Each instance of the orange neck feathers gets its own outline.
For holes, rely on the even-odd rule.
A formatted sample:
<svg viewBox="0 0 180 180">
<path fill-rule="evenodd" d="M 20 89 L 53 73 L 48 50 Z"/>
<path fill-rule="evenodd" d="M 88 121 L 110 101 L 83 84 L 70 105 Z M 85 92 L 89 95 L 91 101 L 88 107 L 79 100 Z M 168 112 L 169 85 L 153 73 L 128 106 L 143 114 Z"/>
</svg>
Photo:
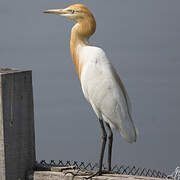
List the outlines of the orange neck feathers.
<svg viewBox="0 0 180 180">
<path fill-rule="evenodd" d="M 72 59 L 75 65 L 76 70 L 79 76 L 79 78 L 81 77 L 81 73 L 83 65 L 84 64 L 80 63 L 78 52 L 77 50 L 78 46 L 84 46 L 88 45 L 88 41 L 90 37 L 91 36 L 92 36 L 96 29 L 96 22 L 94 18 L 94 17 L 91 12 L 87 9 L 86 14 L 85 13 L 83 19 L 76 23 L 72 29 L 71 34 L 70 47 L 71 51 Z"/>
</svg>

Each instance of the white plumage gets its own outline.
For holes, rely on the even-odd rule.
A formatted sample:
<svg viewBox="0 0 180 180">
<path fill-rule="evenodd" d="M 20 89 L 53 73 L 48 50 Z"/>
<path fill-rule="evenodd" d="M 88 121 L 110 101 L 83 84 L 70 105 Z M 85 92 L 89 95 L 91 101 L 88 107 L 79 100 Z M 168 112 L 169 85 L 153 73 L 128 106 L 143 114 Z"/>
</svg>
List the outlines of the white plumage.
<svg viewBox="0 0 180 180">
<path fill-rule="evenodd" d="M 116 129 L 120 131 L 125 140 L 131 143 L 136 141 L 137 135 L 136 129 L 132 120 L 131 115 L 131 107 L 129 99 L 126 90 L 125 93 L 127 94 L 124 94 L 114 75 L 115 70 L 108 60 L 104 52 L 101 48 L 90 46 L 83 46 L 78 48 L 78 52 L 80 63 L 84 63 L 80 79 L 83 92 L 86 99 L 90 103 L 98 118 L 102 119 L 108 123 L 109 123 L 111 127 Z"/>
</svg>

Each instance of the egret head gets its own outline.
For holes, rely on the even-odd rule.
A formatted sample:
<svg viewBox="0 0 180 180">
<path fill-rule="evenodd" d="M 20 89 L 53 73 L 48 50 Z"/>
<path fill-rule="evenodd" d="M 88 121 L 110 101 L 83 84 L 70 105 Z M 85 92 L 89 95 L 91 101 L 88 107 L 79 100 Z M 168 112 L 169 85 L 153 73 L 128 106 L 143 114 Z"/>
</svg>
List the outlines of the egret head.
<svg viewBox="0 0 180 180">
<path fill-rule="evenodd" d="M 85 5 L 81 4 L 74 4 L 66 8 L 62 9 L 52 9 L 44 11 L 44 13 L 56 14 L 59 15 L 67 17 L 67 18 L 72 20 L 78 23 L 79 23 L 90 18 L 93 19 L 94 19 L 93 15 Z"/>
</svg>

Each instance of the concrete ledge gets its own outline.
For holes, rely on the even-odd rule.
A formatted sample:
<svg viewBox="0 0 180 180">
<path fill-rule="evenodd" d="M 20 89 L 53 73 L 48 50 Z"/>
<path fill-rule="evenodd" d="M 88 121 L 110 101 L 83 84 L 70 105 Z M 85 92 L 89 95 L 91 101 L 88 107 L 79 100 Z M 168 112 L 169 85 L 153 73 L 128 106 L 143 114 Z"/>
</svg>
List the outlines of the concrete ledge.
<svg viewBox="0 0 180 180">
<path fill-rule="evenodd" d="M 64 175 L 66 174 L 64 172 L 60 172 L 44 171 L 36 171 L 30 174 L 29 175 L 29 179 L 27 180 L 72 180 L 72 176 L 73 175 L 69 174 Z M 105 174 L 102 176 L 97 176 L 92 178 L 92 180 L 163 180 L 165 179 L 157 178 L 148 177 L 138 176 L 125 175 L 111 174 Z M 75 176 L 73 180 L 84 180 L 84 177 L 87 177 L 85 176 Z"/>
</svg>

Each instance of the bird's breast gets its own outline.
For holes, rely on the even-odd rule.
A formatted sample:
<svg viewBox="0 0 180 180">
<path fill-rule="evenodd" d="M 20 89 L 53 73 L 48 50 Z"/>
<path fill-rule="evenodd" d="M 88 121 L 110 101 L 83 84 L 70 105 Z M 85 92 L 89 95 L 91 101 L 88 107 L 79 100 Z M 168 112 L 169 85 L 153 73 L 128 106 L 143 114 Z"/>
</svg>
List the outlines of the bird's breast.
<svg viewBox="0 0 180 180">
<path fill-rule="evenodd" d="M 89 102 L 96 96 L 97 99 L 101 97 L 97 97 L 97 94 L 99 95 L 98 96 L 103 96 L 103 93 L 99 94 L 97 92 L 100 90 L 100 86 L 102 86 L 102 83 L 104 79 L 108 79 L 107 66 L 109 66 L 109 65 L 108 61 L 104 58 L 102 58 L 102 53 L 105 53 L 99 48 L 90 46 L 88 47 L 82 48 L 79 53 L 79 59 L 81 64 L 83 64 L 82 68 L 81 75 L 80 79 L 82 88 L 84 95 Z"/>
</svg>

